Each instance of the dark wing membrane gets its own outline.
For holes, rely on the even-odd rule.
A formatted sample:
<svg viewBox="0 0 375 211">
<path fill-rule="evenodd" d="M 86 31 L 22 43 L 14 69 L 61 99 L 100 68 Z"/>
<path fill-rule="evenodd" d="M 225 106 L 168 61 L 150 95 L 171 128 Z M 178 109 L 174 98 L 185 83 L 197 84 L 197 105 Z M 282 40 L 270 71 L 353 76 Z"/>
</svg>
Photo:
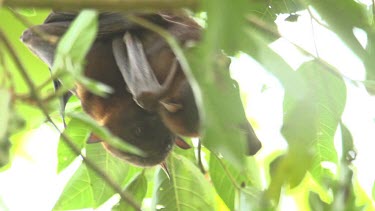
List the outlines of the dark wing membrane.
<svg viewBox="0 0 375 211">
<path fill-rule="evenodd" d="M 119 38 L 114 39 L 112 43 L 114 57 L 122 75 L 136 103 L 146 110 L 151 111 L 156 109 L 159 101 L 166 94 L 172 83 L 177 69 L 177 61 L 172 66 L 171 71 L 168 76 L 163 85 L 160 85 L 146 57 L 141 41 L 135 36 L 128 32 L 124 35 L 123 40 Z"/>
<path fill-rule="evenodd" d="M 77 13 L 73 12 L 68 12 L 52 11 L 47 17 L 44 22 L 45 23 L 62 22 L 69 21 L 73 21 L 77 15 Z"/>
</svg>

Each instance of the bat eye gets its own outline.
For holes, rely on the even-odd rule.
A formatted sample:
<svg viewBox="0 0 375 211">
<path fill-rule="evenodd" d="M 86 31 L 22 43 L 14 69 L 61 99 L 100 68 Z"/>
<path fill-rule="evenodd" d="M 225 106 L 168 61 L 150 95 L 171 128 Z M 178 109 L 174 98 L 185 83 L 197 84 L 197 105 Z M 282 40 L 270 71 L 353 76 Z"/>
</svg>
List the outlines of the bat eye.
<svg viewBox="0 0 375 211">
<path fill-rule="evenodd" d="M 142 132 L 142 128 L 140 127 L 136 127 L 138 128 L 135 128 L 134 132 L 136 136 L 139 136 L 137 137 L 141 136 Z"/>
</svg>

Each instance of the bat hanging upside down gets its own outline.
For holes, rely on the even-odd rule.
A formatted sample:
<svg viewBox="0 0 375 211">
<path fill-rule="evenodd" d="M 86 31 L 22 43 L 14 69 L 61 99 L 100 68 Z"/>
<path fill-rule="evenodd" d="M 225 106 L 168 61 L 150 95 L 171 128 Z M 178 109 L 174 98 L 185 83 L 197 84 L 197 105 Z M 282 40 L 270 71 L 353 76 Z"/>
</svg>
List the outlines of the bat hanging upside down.
<svg viewBox="0 0 375 211">
<path fill-rule="evenodd" d="M 85 75 L 90 78 L 106 84 L 112 87 L 114 92 L 105 97 L 100 97 L 90 92 L 78 83 L 74 92 L 80 98 L 84 111 L 91 116 L 102 125 L 106 127 L 115 135 L 145 152 L 145 157 L 136 155 L 113 148 L 103 141 L 104 147 L 113 154 L 133 164 L 141 166 L 151 166 L 163 162 L 174 144 L 184 148 L 189 147 L 179 136 L 199 137 L 200 121 L 198 111 L 192 90 L 174 54 L 164 39 L 154 32 L 148 30 L 128 20 L 121 13 L 100 13 L 99 20 L 99 30 L 95 41 L 86 58 Z M 62 12 L 52 12 L 47 18 L 43 24 L 32 27 L 24 32 L 21 39 L 35 54 L 51 67 L 55 56 L 56 43 L 50 43 L 34 32 L 37 31 L 55 36 L 59 38 L 66 32 L 69 26 L 76 16 L 76 13 Z M 150 15 L 142 15 L 141 17 L 164 28 L 179 41 L 182 46 L 189 41 L 196 41 L 200 39 L 201 27 L 184 14 L 160 13 Z M 240 126 L 246 131 L 248 142 L 248 154 L 253 155 L 260 149 L 261 145 L 250 124 L 247 122 Z"/>
</svg>

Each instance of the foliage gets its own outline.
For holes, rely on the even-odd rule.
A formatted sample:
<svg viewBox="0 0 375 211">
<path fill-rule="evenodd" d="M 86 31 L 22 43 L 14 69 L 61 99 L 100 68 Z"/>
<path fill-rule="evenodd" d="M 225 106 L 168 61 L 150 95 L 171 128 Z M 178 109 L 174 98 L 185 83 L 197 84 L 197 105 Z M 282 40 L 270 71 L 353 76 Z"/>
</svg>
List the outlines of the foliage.
<svg viewBox="0 0 375 211">
<path fill-rule="evenodd" d="M 197 148 L 186 150 L 174 149 L 166 161 L 169 167 L 169 177 L 159 168 L 140 168 L 132 166 L 114 157 L 103 149 L 100 144 L 85 144 L 92 132 L 102 138 L 112 140 L 111 145 L 123 147 L 136 153 L 143 153 L 127 145 L 121 145 L 119 140 L 81 111 L 74 97 L 68 104 L 67 127 L 63 130 L 56 153 L 58 157 L 57 172 L 62 173 L 78 161 L 79 165 L 65 186 L 53 209 L 62 210 L 97 208 L 115 197 L 117 192 L 102 175 L 82 160 L 83 156 L 101 169 L 133 200 L 147 210 L 274 210 L 280 208 L 280 200 L 287 196 L 302 197 L 304 202 L 296 203 L 300 210 L 375 210 L 375 184 L 372 189 L 372 196 L 364 192 L 358 183 L 354 163 L 356 138 L 351 135 L 350 128 L 344 125 L 342 117 L 347 101 L 347 87 L 345 82 L 354 82 L 318 56 L 314 56 L 298 46 L 294 46 L 304 55 L 308 54 L 310 60 L 294 68 L 269 46 L 283 37 L 277 32 L 276 18 L 282 14 L 289 15 L 284 21 L 295 21 L 303 11 L 308 11 L 312 19 L 323 25 L 336 34 L 363 63 L 366 70 L 366 81 L 359 81 L 372 94 L 374 89 L 375 65 L 373 58 L 375 34 L 373 17 L 374 5 L 367 6 L 354 0 L 280 0 L 266 1 L 254 0 L 222 1 L 206 0 L 201 2 L 199 9 L 193 8 L 196 15 L 202 17 L 206 26 L 203 37 L 194 49 L 184 52 L 193 77 L 199 88 L 196 92 L 201 111 L 204 117 L 202 142 L 204 146 L 200 157 L 194 152 Z M 17 145 L 29 131 L 43 124 L 56 125 L 63 129 L 59 111 L 59 93 L 55 94 L 47 67 L 29 53 L 17 39 L 25 28 L 23 14 L 32 24 L 41 23 L 47 11 L 23 8 L 11 9 L 6 7 L 8 0 L 4 2 L 0 12 L 0 111 L 0 170 L 5 171 L 11 167 Z M 280 82 L 284 90 L 282 135 L 287 144 L 287 151 L 274 152 L 265 159 L 244 156 L 245 138 L 239 130 L 227 125 L 237 125 L 246 118 L 241 97 L 240 87 L 231 79 L 227 59 L 222 57 L 223 53 L 232 58 L 245 53 L 263 67 Z M 67 91 L 78 81 L 98 95 L 105 95 L 112 91 L 109 87 L 84 77 L 82 70 L 85 56 L 95 38 L 97 27 L 97 12 L 93 10 L 84 10 L 60 42 L 52 72 L 53 77 L 60 75 Z M 137 210 L 126 200 L 117 200 L 113 210 Z M 367 45 L 363 46 L 355 35 L 355 29 L 360 29 L 367 37 Z M 19 60 L 27 71 L 26 77 L 17 64 Z M 339 136 L 342 148 L 337 147 L 333 141 Z M 65 141 L 67 137 L 74 142 L 75 150 Z M 14 58 L 9 46 L 18 54 Z M 290 194 L 294 190 L 300 190 L 298 194 Z M 4 201 L 0 197 L 0 210 Z M 335 168 L 327 168 L 327 163 Z M 41 102 L 44 106 L 44 111 L 40 106 Z M 276 134 L 280 131 L 268 131 Z M 50 117 L 46 117 L 45 109 Z"/>
</svg>

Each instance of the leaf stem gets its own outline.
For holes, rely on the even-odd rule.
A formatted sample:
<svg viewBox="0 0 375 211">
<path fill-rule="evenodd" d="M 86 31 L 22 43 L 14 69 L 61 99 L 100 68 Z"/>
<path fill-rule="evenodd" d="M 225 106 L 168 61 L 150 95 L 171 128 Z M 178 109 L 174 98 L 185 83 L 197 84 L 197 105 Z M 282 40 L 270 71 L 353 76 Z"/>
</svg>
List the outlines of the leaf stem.
<svg viewBox="0 0 375 211">
<path fill-rule="evenodd" d="M 233 176 L 224 163 L 215 153 L 211 153 L 211 157 L 213 155 L 217 159 L 230 180 L 231 180 L 231 182 L 238 191 L 242 189 L 240 185 L 238 184 Z"/>
</svg>

